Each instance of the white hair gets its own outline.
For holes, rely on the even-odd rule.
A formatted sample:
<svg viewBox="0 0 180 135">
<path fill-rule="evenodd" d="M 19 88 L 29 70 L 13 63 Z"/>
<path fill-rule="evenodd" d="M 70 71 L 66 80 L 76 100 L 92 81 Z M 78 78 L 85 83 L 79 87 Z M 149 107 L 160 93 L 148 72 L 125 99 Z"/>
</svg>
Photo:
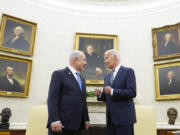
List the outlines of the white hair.
<svg viewBox="0 0 180 135">
<path fill-rule="evenodd" d="M 168 74 L 170 74 L 174 76 L 175 74 L 175 72 L 173 71 L 169 71 Z"/>
<path fill-rule="evenodd" d="M 118 51 L 114 49 L 109 49 L 111 50 L 107 50 L 104 54 L 111 53 L 112 56 L 117 56 L 118 59 L 120 59 L 119 52 Z"/>
<path fill-rule="evenodd" d="M 79 59 L 81 55 L 85 55 L 84 54 L 82 51 L 76 50 L 72 52 L 71 53 L 69 59 L 69 61 L 71 61 L 75 58 L 78 58 Z"/>
<path fill-rule="evenodd" d="M 13 31 L 18 30 L 22 31 L 20 32 L 23 33 L 24 33 L 24 31 L 23 27 L 19 26 L 16 26 L 13 30 Z"/>
<path fill-rule="evenodd" d="M 165 36 L 166 38 L 168 36 L 170 39 L 172 35 L 171 34 L 171 33 L 166 33 Z"/>
</svg>

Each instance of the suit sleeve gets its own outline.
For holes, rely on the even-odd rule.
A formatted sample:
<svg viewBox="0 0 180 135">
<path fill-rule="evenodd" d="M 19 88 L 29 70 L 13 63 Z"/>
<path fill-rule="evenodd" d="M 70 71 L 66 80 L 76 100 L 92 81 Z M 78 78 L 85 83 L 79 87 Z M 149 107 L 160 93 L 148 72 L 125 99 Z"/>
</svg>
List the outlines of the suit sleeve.
<svg viewBox="0 0 180 135">
<path fill-rule="evenodd" d="M 106 98 L 105 93 L 103 88 L 103 91 L 100 96 L 97 96 L 97 100 L 100 101 L 106 101 Z M 108 83 L 107 79 L 107 75 L 104 80 L 104 86 L 105 88 L 107 81 Z"/>
<path fill-rule="evenodd" d="M 57 71 L 55 71 L 52 75 L 50 84 L 49 89 L 48 98 L 47 102 L 48 106 L 49 122 L 50 123 L 55 122 L 53 121 L 58 121 L 60 120 L 59 115 L 59 109 L 60 111 L 59 106 L 60 100 L 61 84 L 62 86 L 61 81 L 62 81 L 60 73 Z"/>
<path fill-rule="evenodd" d="M 97 96 L 97 100 L 100 101 L 106 101 L 104 90 L 103 91 L 100 96 Z"/>
<path fill-rule="evenodd" d="M 126 98 L 128 99 L 136 97 L 136 82 L 135 75 L 133 69 L 128 69 L 126 77 L 123 79 L 127 79 L 125 81 L 125 89 L 118 89 L 114 88 L 113 92 L 113 96 L 116 97 L 122 98 Z"/>
</svg>

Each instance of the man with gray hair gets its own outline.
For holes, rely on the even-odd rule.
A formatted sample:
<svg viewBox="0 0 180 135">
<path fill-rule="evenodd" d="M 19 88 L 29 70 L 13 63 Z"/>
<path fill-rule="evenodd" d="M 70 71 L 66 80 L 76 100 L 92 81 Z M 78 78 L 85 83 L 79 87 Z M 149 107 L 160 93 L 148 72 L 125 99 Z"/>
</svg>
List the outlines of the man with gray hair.
<svg viewBox="0 0 180 135">
<path fill-rule="evenodd" d="M 25 51 L 29 51 L 29 44 L 25 39 L 23 35 L 24 31 L 23 27 L 21 26 L 16 26 L 13 30 L 13 35 L 7 42 L 3 43 L 3 46 L 6 47 L 19 50 Z"/>
<path fill-rule="evenodd" d="M 134 106 L 133 100 L 136 96 L 136 83 L 135 76 L 134 72 L 132 68 L 125 67 L 120 64 L 120 62 L 119 55 L 117 51 L 113 49 L 106 51 L 104 55 L 105 63 L 106 67 L 112 70 L 105 78 L 104 81 L 104 86 L 103 91 L 102 93 L 100 89 L 95 89 L 95 93 L 98 101 L 105 101 L 106 103 L 106 110 L 107 130 L 107 135 L 134 135 L 134 124 L 136 121 L 135 107 Z"/>
<path fill-rule="evenodd" d="M 80 71 L 84 70 L 85 67 L 87 63 L 86 64 L 86 59 L 84 53 L 80 51 L 73 51 L 70 56 L 69 60 L 69 64 L 66 68 L 59 70 L 54 71 L 52 75 L 49 91 L 47 105 L 48 103 L 48 121 L 47 125 L 48 129 L 48 135 L 81 135 L 81 131 L 84 127 L 87 130 L 89 127 L 89 118 L 86 100 L 86 87 L 84 78 L 82 78 L 79 74 Z"/>
</svg>

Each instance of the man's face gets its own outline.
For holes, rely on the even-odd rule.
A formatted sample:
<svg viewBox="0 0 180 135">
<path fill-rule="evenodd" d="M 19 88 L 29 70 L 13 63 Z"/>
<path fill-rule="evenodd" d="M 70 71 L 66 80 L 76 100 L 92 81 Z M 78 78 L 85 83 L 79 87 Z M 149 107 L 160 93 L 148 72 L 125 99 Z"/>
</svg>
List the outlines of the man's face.
<svg viewBox="0 0 180 135">
<path fill-rule="evenodd" d="M 75 67 L 77 71 L 81 71 L 84 70 L 84 69 L 86 65 L 87 64 L 85 55 L 83 53 L 78 60 L 78 58 L 76 58 L 74 64 L 75 62 Z"/>
<path fill-rule="evenodd" d="M 166 34 L 165 37 L 164 37 L 166 42 L 170 40 L 171 36 L 170 34 Z"/>
<path fill-rule="evenodd" d="M 175 121 L 175 120 L 177 117 L 177 115 L 175 111 L 170 111 L 169 116 L 170 119 Z"/>
<path fill-rule="evenodd" d="M 15 36 L 20 36 L 22 34 L 22 30 L 19 28 L 15 28 L 14 31 Z"/>
<path fill-rule="evenodd" d="M 114 69 L 115 57 L 116 56 L 113 56 L 111 52 L 109 52 L 105 54 L 104 57 L 106 67 L 110 69 Z"/>
<path fill-rule="evenodd" d="M 11 113 L 9 109 L 5 109 L 2 111 L 2 115 L 3 119 L 9 119 L 9 118 L 11 115 Z"/>
<path fill-rule="evenodd" d="M 6 71 L 8 76 L 11 77 L 12 77 L 14 72 L 14 68 L 10 67 L 9 68 L 8 66 Z"/>
<path fill-rule="evenodd" d="M 95 51 L 94 50 L 92 46 L 90 44 L 87 48 L 87 52 L 91 54 Z"/>
<path fill-rule="evenodd" d="M 167 79 L 172 79 L 174 76 L 175 75 L 171 72 L 169 72 L 167 76 L 169 78 Z"/>
</svg>

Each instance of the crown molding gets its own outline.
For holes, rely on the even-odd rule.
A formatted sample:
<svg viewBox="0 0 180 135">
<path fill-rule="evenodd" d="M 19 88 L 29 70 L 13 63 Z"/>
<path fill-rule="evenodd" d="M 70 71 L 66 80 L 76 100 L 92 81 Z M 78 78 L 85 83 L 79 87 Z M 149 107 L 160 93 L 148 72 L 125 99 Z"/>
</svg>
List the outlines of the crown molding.
<svg viewBox="0 0 180 135">
<path fill-rule="evenodd" d="M 106 18 L 106 17 L 110 18 L 117 17 L 121 17 L 125 18 L 130 17 L 135 17 L 144 16 L 170 10 L 178 8 L 180 8 L 180 1 L 178 0 L 152 0 L 148 2 L 138 2 L 134 4 L 122 4 L 112 3 L 114 2 L 107 4 L 90 4 L 82 2 L 74 2 L 66 0 L 20 0 L 23 2 L 32 6 L 52 11 L 75 16 L 95 17 L 101 17 Z"/>
</svg>

